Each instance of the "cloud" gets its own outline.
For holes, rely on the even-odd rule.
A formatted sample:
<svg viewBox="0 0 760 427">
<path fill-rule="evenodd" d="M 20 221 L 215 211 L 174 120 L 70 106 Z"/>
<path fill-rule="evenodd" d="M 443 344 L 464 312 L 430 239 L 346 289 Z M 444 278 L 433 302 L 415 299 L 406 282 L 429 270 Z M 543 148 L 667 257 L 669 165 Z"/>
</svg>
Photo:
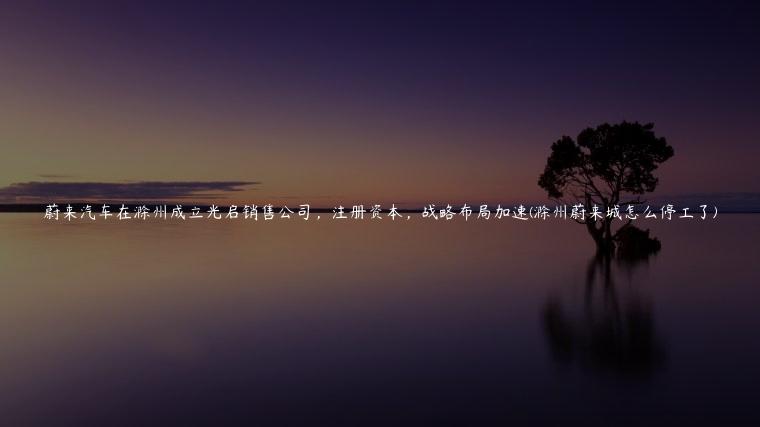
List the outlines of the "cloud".
<svg viewBox="0 0 760 427">
<path fill-rule="evenodd" d="M 75 178 L 76 176 L 77 175 L 59 174 L 39 174 L 38 177 L 45 179 L 66 179 Z"/>
<path fill-rule="evenodd" d="M 232 192 L 244 191 L 245 187 L 260 184 L 259 181 L 153 181 L 114 183 L 102 182 L 75 182 L 31 181 L 33 182 L 14 183 L 5 187 L 0 187 L 0 201 L 11 202 L 51 201 L 62 200 L 68 201 L 93 200 L 138 200 L 142 201 L 159 200 L 225 198 Z"/>
</svg>

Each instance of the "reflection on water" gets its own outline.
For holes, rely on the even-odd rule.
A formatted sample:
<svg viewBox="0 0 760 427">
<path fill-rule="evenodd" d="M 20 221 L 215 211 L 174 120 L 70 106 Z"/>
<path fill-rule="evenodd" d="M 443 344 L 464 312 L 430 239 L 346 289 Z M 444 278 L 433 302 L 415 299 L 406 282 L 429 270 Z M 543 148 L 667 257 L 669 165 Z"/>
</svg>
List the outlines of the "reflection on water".
<svg viewBox="0 0 760 427">
<path fill-rule="evenodd" d="M 49 224 L 36 215 L 1 214 L 0 229 L 0 425 L 118 425 L 171 424 L 340 425 L 519 424 L 534 423 L 635 424 L 654 419 L 680 424 L 710 423 L 737 424 L 756 419 L 760 316 L 758 306 L 760 216 L 728 214 L 713 222 L 676 222 L 650 225 L 664 247 L 656 257 L 634 264 L 588 261 L 594 249 L 583 229 L 569 223 L 383 221 L 379 223 L 330 222 L 254 223 L 238 222 Z"/>
<path fill-rule="evenodd" d="M 653 310 L 649 301 L 637 293 L 622 295 L 616 287 L 613 271 L 613 267 L 622 267 L 629 276 L 637 269 L 645 267 L 647 259 L 634 259 L 616 258 L 613 266 L 613 256 L 594 256 L 589 262 L 587 269 L 583 302 L 576 315 L 571 315 L 558 297 L 549 298 L 544 306 L 543 315 L 546 333 L 552 353 L 558 362 L 566 364 L 576 362 L 595 372 L 608 372 L 647 377 L 663 364 L 664 348 L 656 334 Z"/>
</svg>

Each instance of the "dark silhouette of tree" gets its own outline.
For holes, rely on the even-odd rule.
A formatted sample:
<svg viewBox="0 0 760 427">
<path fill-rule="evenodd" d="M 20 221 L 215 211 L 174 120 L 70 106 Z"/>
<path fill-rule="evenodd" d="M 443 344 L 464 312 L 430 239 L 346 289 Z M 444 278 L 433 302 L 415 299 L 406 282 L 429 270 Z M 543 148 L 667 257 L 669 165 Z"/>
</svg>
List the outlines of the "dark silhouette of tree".
<svg viewBox="0 0 760 427">
<path fill-rule="evenodd" d="M 595 221 L 577 221 L 584 224 L 600 252 L 610 253 L 614 250 L 618 231 L 630 225 L 630 221 L 616 231 L 612 230 L 613 218 L 605 216 L 607 209 L 616 206 L 637 205 L 646 202 L 641 199 L 642 194 L 654 191 L 659 180 L 653 174 L 659 165 L 673 156 L 674 150 L 663 137 L 657 137 L 653 131 L 654 124 L 624 122 L 612 125 L 607 123 L 583 130 L 575 140 L 566 135 L 551 145 L 551 154 L 537 184 L 548 193 L 549 197 L 563 204 L 582 204 L 587 207 L 598 205 L 605 218 Z"/>
</svg>

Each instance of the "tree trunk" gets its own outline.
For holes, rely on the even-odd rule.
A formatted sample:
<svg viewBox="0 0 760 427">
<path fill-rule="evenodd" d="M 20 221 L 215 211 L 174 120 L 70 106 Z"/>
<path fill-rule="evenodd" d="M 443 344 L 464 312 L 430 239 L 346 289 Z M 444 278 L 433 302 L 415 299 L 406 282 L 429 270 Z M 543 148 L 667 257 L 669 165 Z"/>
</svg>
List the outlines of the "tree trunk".
<svg viewBox="0 0 760 427">
<path fill-rule="evenodd" d="M 611 224 L 606 220 L 601 223 L 598 229 L 595 222 L 586 222 L 586 226 L 589 233 L 595 242 L 598 254 L 607 256 L 613 254 L 615 247 L 614 239 L 611 230 Z"/>
</svg>

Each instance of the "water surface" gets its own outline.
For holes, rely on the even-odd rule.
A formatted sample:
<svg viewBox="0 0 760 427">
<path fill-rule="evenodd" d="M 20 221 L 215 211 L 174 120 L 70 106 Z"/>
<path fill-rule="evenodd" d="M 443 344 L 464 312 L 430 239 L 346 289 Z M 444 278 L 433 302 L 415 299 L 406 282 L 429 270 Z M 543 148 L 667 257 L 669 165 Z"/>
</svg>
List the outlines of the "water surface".
<svg viewBox="0 0 760 427">
<path fill-rule="evenodd" d="M 388 221 L 246 221 L 50 223 L 35 214 L 0 214 L 0 425 L 184 423 L 282 425 L 388 425 L 456 422 L 469 425 L 491 425 L 517 421 L 599 424 L 652 422 L 701 423 L 757 421 L 760 372 L 759 255 L 760 215 L 723 215 L 714 221 L 642 222 L 664 243 L 659 255 L 639 263 L 595 263 L 591 242 L 581 227 L 568 222 Z"/>
</svg>

